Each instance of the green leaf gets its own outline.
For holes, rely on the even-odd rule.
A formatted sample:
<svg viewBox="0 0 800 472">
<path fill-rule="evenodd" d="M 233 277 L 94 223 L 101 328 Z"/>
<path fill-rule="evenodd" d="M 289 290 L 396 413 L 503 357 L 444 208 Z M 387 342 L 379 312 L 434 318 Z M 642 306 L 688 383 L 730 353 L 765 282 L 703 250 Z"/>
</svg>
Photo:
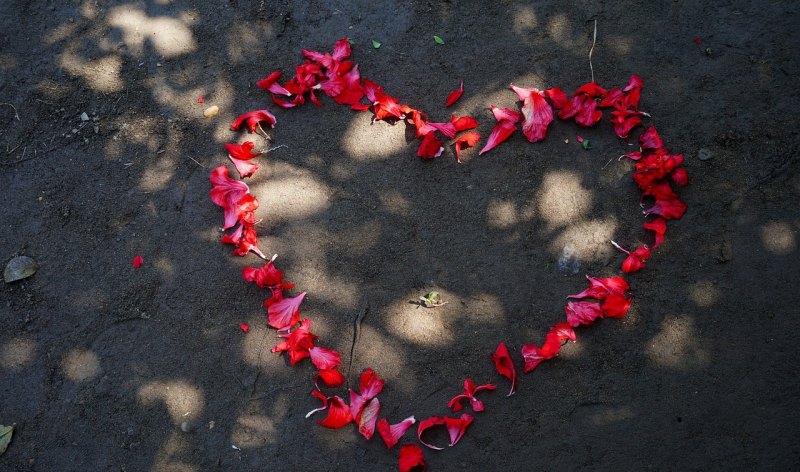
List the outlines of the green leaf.
<svg viewBox="0 0 800 472">
<path fill-rule="evenodd" d="M 584 139 L 581 143 L 581 147 L 585 150 L 589 150 L 590 148 L 590 142 L 588 139 Z"/>
<path fill-rule="evenodd" d="M 0 425 L 0 455 L 2 455 L 7 449 L 11 441 L 13 434 L 14 426 L 8 426 Z"/>
<path fill-rule="evenodd" d="M 712 48 L 708 47 L 704 49 L 707 56 L 711 56 L 713 53 L 713 52 Z"/>
<path fill-rule="evenodd" d="M 433 37 L 435 42 L 440 45 L 444 45 L 445 43 L 443 39 L 439 36 L 438 35 L 434 35 Z"/>
<path fill-rule="evenodd" d="M 351 46 L 352 44 L 353 46 L 354 42 L 352 39 L 348 38 L 348 42 Z"/>
<path fill-rule="evenodd" d="M 380 48 L 382 44 L 379 42 L 375 40 L 372 40 L 372 44 L 373 48 L 377 49 Z"/>
</svg>

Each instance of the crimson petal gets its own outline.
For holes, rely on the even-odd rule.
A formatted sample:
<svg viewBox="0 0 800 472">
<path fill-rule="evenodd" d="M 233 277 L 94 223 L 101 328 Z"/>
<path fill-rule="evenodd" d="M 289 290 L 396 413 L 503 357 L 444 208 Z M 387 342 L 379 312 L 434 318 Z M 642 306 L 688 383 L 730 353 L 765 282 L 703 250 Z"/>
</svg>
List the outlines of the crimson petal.
<svg viewBox="0 0 800 472">
<path fill-rule="evenodd" d="M 447 417 L 444 418 L 445 426 L 447 428 L 450 438 L 450 445 L 451 447 L 458 443 L 465 433 L 468 426 L 472 423 L 473 419 L 471 415 L 464 413 L 459 419 Z"/>
<path fill-rule="evenodd" d="M 422 450 L 417 446 L 412 444 L 401 446 L 398 466 L 400 472 L 426 472 L 427 468 Z"/>
<path fill-rule="evenodd" d="M 511 381 L 511 387 L 507 396 L 510 396 L 514 394 L 517 387 L 518 381 L 516 370 L 507 348 L 503 342 L 500 342 L 495 352 L 491 356 L 491 357 L 495 364 L 497 372 Z"/>
<path fill-rule="evenodd" d="M 328 399 L 328 416 L 323 420 L 317 423 L 321 425 L 333 429 L 338 429 L 353 421 L 353 418 L 349 407 L 339 396 L 333 396 Z"/>
<path fill-rule="evenodd" d="M 299 321 L 300 311 L 300 306 L 304 299 L 306 292 L 304 292 L 295 297 L 284 298 L 268 307 L 268 324 L 274 328 L 281 330 L 287 329 L 294 325 Z"/>
<path fill-rule="evenodd" d="M 566 306 L 565 309 L 567 321 L 571 326 L 576 327 L 582 325 L 589 325 L 597 319 L 603 317 L 603 311 L 599 302 L 586 302 L 588 301 L 573 302 L 569 301 Z"/>
<path fill-rule="evenodd" d="M 446 107 L 449 107 L 455 103 L 462 95 L 464 91 L 464 84 L 462 80 L 459 88 L 449 93 L 446 102 Z"/>
<path fill-rule="evenodd" d="M 480 136 L 475 132 L 468 132 L 458 138 L 454 144 L 456 157 L 458 162 L 461 162 L 460 155 L 462 148 L 475 146 L 480 140 Z"/>
<path fill-rule="evenodd" d="M 393 447 L 413 424 L 416 422 L 414 415 L 396 424 L 392 425 L 391 426 L 385 418 L 380 420 L 377 424 L 377 429 L 384 442 L 389 449 Z"/>
<path fill-rule="evenodd" d="M 335 369 L 325 369 L 319 371 L 315 379 L 315 385 L 320 381 L 325 385 L 332 388 L 341 387 L 345 381 L 345 376 Z"/>
<path fill-rule="evenodd" d="M 258 110 L 250 112 L 241 115 L 232 123 L 230 127 L 232 131 L 237 131 L 241 128 L 242 124 L 246 124 L 248 126 L 250 133 L 255 133 L 260 122 L 266 122 L 270 127 L 274 127 L 276 120 L 275 116 L 267 110 Z"/>
<path fill-rule="evenodd" d="M 312 363 L 320 370 L 332 369 L 341 365 L 340 354 L 333 350 L 317 346 L 315 346 L 309 350 Z"/>
<path fill-rule="evenodd" d="M 435 426 L 445 424 L 445 418 L 434 416 L 421 421 L 419 422 L 417 434 L 419 442 L 428 447 L 435 450 L 440 450 L 445 449 L 442 447 L 434 446 L 429 444 L 422 440 L 422 434 L 428 429 Z"/>
</svg>

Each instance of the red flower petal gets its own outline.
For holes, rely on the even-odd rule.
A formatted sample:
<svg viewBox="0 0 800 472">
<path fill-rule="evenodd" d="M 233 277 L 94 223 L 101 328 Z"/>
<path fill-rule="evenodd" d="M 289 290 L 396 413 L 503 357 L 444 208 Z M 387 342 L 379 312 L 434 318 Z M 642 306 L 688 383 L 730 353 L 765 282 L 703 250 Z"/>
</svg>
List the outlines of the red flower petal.
<svg viewBox="0 0 800 472">
<path fill-rule="evenodd" d="M 575 302 L 569 301 L 566 306 L 565 309 L 567 321 L 571 326 L 576 327 L 582 325 L 589 325 L 597 319 L 603 317 L 603 311 L 599 302 L 589 302 L 585 301 Z"/>
<path fill-rule="evenodd" d="M 288 96 L 292 94 L 282 86 L 276 82 L 281 77 L 281 73 L 278 71 L 274 71 L 265 78 L 259 81 L 255 84 L 260 88 L 275 94 L 284 95 Z"/>
<path fill-rule="evenodd" d="M 476 119 L 470 116 L 465 116 L 457 118 L 453 115 L 451 115 L 451 122 L 457 131 L 463 131 L 475 128 L 479 125 Z"/>
<path fill-rule="evenodd" d="M 663 142 L 654 126 L 648 126 L 639 138 L 640 143 L 643 150 L 650 149 L 659 149 L 663 147 Z"/>
<path fill-rule="evenodd" d="M 360 414 L 356 419 L 358 423 L 358 429 L 359 431 L 365 439 L 370 440 L 373 435 L 375 430 L 375 426 L 380 408 L 380 403 L 378 398 L 374 398 L 365 405 Z"/>
<path fill-rule="evenodd" d="M 462 95 L 464 91 L 464 84 L 462 80 L 459 88 L 449 93 L 446 102 L 446 107 L 449 107 L 455 103 Z"/>
<path fill-rule="evenodd" d="M 373 398 L 381 392 L 384 386 L 384 382 L 371 368 L 367 368 L 360 377 L 359 390 L 361 395 L 369 399 Z"/>
<path fill-rule="evenodd" d="M 676 185 L 682 186 L 686 186 L 688 183 L 688 175 L 686 170 L 682 168 L 678 168 L 673 170 L 670 174 L 672 178 Z"/>
<path fill-rule="evenodd" d="M 664 235 L 666 231 L 667 227 L 665 218 L 657 217 L 652 220 L 644 223 L 642 227 L 655 233 L 655 241 L 653 245 L 653 249 L 657 247 L 664 241 Z"/>
<path fill-rule="evenodd" d="M 201 104 L 204 103 L 204 99 L 201 95 L 199 98 L 198 96 L 197 102 Z"/>
<path fill-rule="evenodd" d="M 320 380 L 325 385 L 333 388 L 340 387 L 345 383 L 345 376 L 335 369 L 327 369 L 318 371 L 315 381 L 316 385 Z"/>
<path fill-rule="evenodd" d="M 239 325 L 240 329 L 245 333 L 248 333 L 250 329 L 249 325 L 243 323 Z"/>
<path fill-rule="evenodd" d="M 464 383 L 464 393 L 455 397 L 448 402 L 448 407 L 452 408 L 454 412 L 462 410 L 461 400 L 465 399 L 469 400 L 472 408 L 474 412 L 480 412 L 484 410 L 484 404 L 475 397 L 475 394 L 483 390 L 494 390 L 497 388 L 492 384 L 477 386 L 477 388 L 471 379 L 467 378 Z"/>
<path fill-rule="evenodd" d="M 481 155 L 489 151 L 508 139 L 516 130 L 516 123 L 506 120 L 502 120 L 494 127 L 485 145 L 478 154 Z"/>
<path fill-rule="evenodd" d="M 210 180 L 212 184 L 212 188 L 210 194 L 212 201 L 219 206 L 223 207 L 225 212 L 223 230 L 229 229 L 235 225 L 239 218 L 240 209 L 237 206 L 242 198 L 249 192 L 249 187 L 244 183 L 230 178 L 227 167 L 223 166 L 219 166 L 212 171 L 210 175 Z"/>
<path fill-rule="evenodd" d="M 623 263 L 622 268 L 623 272 L 628 273 L 632 273 L 637 271 L 644 267 L 646 262 L 651 257 L 651 250 L 647 246 L 643 246 L 630 253 Z"/>
<path fill-rule="evenodd" d="M 349 406 L 338 396 L 333 396 L 328 399 L 328 416 L 323 420 L 317 423 L 321 425 L 333 429 L 338 429 L 353 421 Z"/>
<path fill-rule="evenodd" d="M 525 361 L 524 372 L 527 373 L 535 369 L 542 361 L 556 357 L 560 350 L 562 341 L 557 333 L 551 332 L 546 337 L 545 343 L 540 348 L 533 344 L 523 345 L 521 351 Z"/>
<path fill-rule="evenodd" d="M 138 269 L 139 268 L 143 266 L 144 260 L 142 256 L 141 256 L 138 255 L 133 258 L 133 266 Z"/>
<path fill-rule="evenodd" d="M 510 86 L 517 94 L 519 98 L 523 101 L 523 105 L 521 109 L 523 118 L 522 130 L 527 139 L 532 143 L 544 140 L 546 136 L 548 126 L 553 121 L 553 114 L 551 106 L 544 98 L 544 92 L 534 88 L 528 89 L 517 87 L 512 84 Z"/>
<path fill-rule="evenodd" d="M 428 447 L 435 450 L 440 450 L 445 449 L 442 447 L 434 446 L 423 441 L 421 435 L 428 429 L 435 426 L 445 424 L 445 419 L 441 417 L 435 416 L 421 421 L 418 426 L 418 432 L 417 430 L 418 438 L 419 442 Z"/>
<path fill-rule="evenodd" d="M 553 103 L 553 107 L 559 110 L 563 108 L 567 104 L 569 100 L 567 95 L 558 87 L 554 87 L 545 91 L 545 93 L 552 102 Z"/>
<path fill-rule="evenodd" d="M 454 144 L 455 148 L 455 152 L 458 162 L 461 162 L 460 155 L 461 149 L 467 147 L 472 147 L 476 145 L 480 140 L 480 136 L 475 132 L 468 132 L 458 138 Z"/>
<path fill-rule="evenodd" d="M 386 449 L 391 449 L 400 439 L 416 421 L 413 416 L 411 416 L 396 424 L 390 425 L 386 418 L 382 418 L 378 423 L 378 432 L 386 445 Z"/>
<path fill-rule="evenodd" d="M 430 131 L 424 137 L 418 149 L 417 154 L 420 157 L 424 159 L 432 159 L 440 156 L 444 149 L 440 140 L 436 136 L 434 131 Z"/>
<path fill-rule="evenodd" d="M 500 342 L 495 352 L 491 356 L 491 357 L 495 364 L 497 371 L 511 382 L 511 388 L 507 396 L 510 396 L 514 394 L 517 387 L 518 381 L 515 367 L 506 346 L 503 342 Z"/>
<path fill-rule="evenodd" d="M 450 445 L 451 447 L 458 443 L 465 433 L 468 426 L 472 423 L 473 419 L 471 415 L 464 413 L 457 419 L 455 418 L 445 417 L 444 421 L 450 437 Z"/>
<path fill-rule="evenodd" d="M 647 215 L 657 215 L 667 220 L 676 219 L 680 219 L 688 208 L 686 204 L 677 199 L 672 199 L 670 200 L 656 200 L 655 204 L 650 208 L 643 212 Z"/>
<path fill-rule="evenodd" d="M 304 104 L 305 99 L 303 95 L 296 95 L 295 98 L 290 101 L 285 101 L 276 97 L 274 93 L 271 96 L 274 103 L 280 107 L 286 109 L 293 108 Z"/>
<path fill-rule="evenodd" d="M 280 284 L 283 280 L 284 274 L 276 267 L 271 259 L 260 268 L 250 267 L 246 267 L 242 270 L 243 278 L 249 282 L 255 282 L 261 289 L 269 288 Z"/>
<path fill-rule="evenodd" d="M 629 309 L 631 303 L 631 299 L 619 294 L 611 294 L 603 301 L 602 307 L 603 315 L 615 318 L 623 318 Z"/>
<path fill-rule="evenodd" d="M 309 350 L 312 363 L 320 370 L 332 369 L 341 365 L 340 354 L 336 351 L 321 347 L 315 346 Z"/>
<path fill-rule="evenodd" d="M 259 165 L 255 163 L 248 161 L 237 159 L 229 155 L 229 158 L 234 165 L 240 175 L 240 178 L 244 178 L 252 176 L 258 169 Z"/>
<path fill-rule="evenodd" d="M 399 461 L 398 467 L 400 472 L 426 472 L 427 469 L 422 449 L 415 445 L 411 444 L 402 446 L 400 450 Z"/>
<path fill-rule="evenodd" d="M 561 322 L 550 328 L 550 333 L 555 333 L 560 340 L 569 340 L 575 343 L 576 339 L 575 333 L 568 323 Z"/>
<path fill-rule="evenodd" d="M 697 37 L 698 38 L 694 38 L 694 42 L 697 46 L 698 45 L 702 44 L 703 40 L 701 38 Z"/>
<path fill-rule="evenodd" d="M 248 126 L 250 133 L 254 133 L 260 122 L 265 122 L 272 128 L 276 123 L 276 118 L 267 110 L 257 110 L 243 114 L 236 119 L 231 125 L 231 131 L 237 131 L 241 128 L 242 124 L 246 124 Z"/>
<path fill-rule="evenodd" d="M 306 292 L 304 292 L 295 297 L 284 298 L 268 307 L 268 324 L 274 328 L 281 330 L 287 329 L 294 325 L 299 321 L 300 311 L 300 306 L 304 299 Z"/>
<path fill-rule="evenodd" d="M 237 159 L 242 160 L 248 160 L 259 156 L 263 154 L 262 152 L 254 152 L 254 142 L 247 141 L 242 144 L 237 144 L 225 143 L 225 146 L 230 156 Z"/>
</svg>

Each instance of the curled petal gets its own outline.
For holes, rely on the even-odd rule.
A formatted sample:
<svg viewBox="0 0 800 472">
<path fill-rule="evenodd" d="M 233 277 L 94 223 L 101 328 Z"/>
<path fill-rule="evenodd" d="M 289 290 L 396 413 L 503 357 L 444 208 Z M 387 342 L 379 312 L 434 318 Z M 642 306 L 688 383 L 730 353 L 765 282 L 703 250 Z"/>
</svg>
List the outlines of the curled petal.
<svg viewBox="0 0 800 472">
<path fill-rule="evenodd" d="M 263 154 L 262 152 L 254 152 L 254 143 L 250 141 L 245 142 L 241 144 L 225 143 L 225 146 L 230 156 L 237 159 L 242 160 L 248 160 L 259 156 Z"/>
<path fill-rule="evenodd" d="M 308 418 L 315 413 L 327 409 L 328 405 L 328 399 L 325 395 L 320 392 L 316 390 L 312 390 L 310 394 L 318 399 L 322 402 L 322 407 L 309 411 L 305 416 L 305 418 Z"/>
<path fill-rule="evenodd" d="M 434 131 L 430 131 L 424 137 L 418 149 L 417 154 L 420 157 L 424 159 L 432 159 L 440 156 L 444 149 L 440 140 L 436 136 Z"/>
<path fill-rule="evenodd" d="M 561 322 L 554 325 L 556 326 L 551 327 L 550 332 L 556 334 L 560 340 L 569 340 L 575 343 L 576 339 L 575 333 L 571 326 L 567 323 Z"/>
<path fill-rule="evenodd" d="M 420 421 L 418 427 L 418 432 L 417 430 L 418 438 L 419 442 L 428 447 L 435 450 L 441 450 L 445 448 L 440 447 L 429 444 L 422 440 L 422 434 L 427 430 L 432 427 L 445 424 L 445 419 L 441 417 L 436 416 Z"/>
<path fill-rule="evenodd" d="M 321 425 L 333 429 L 338 429 L 353 421 L 349 406 L 338 396 L 333 396 L 328 399 L 328 416 L 323 420 L 317 423 Z"/>
<path fill-rule="evenodd" d="M 265 78 L 257 82 L 256 85 L 260 88 L 268 91 L 275 94 L 284 95 L 288 96 L 292 94 L 277 82 L 281 77 L 281 73 L 278 71 L 274 71 Z"/>
<path fill-rule="evenodd" d="M 476 128 L 478 124 L 477 120 L 471 116 L 464 116 L 457 118 L 453 114 L 451 117 L 451 122 L 455 128 L 456 131 L 463 131 Z"/>
<path fill-rule="evenodd" d="M 510 396 L 514 394 L 517 387 L 518 381 L 515 367 L 506 346 L 503 342 L 500 342 L 495 352 L 491 356 L 491 357 L 495 364 L 497 371 L 511 382 L 511 387 L 507 396 Z"/>
<path fill-rule="evenodd" d="M 384 386 L 384 382 L 371 368 L 367 368 L 360 377 L 359 388 L 360 394 L 368 399 L 374 398 L 381 392 Z"/>
<path fill-rule="evenodd" d="M 655 243 L 653 244 L 653 248 L 657 247 L 664 241 L 664 237 L 667 227 L 666 223 L 666 219 L 660 217 L 656 217 L 650 221 L 644 223 L 643 228 L 654 232 L 655 236 Z"/>
<path fill-rule="evenodd" d="M 280 284 L 283 280 L 284 275 L 280 270 L 275 267 L 274 263 L 270 260 L 260 268 L 250 267 L 245 267 L 242 272 L 244 279 L 249 282 L 255 282 L 260 288 L 265 289 Z"/>
<path fill-rule="evenodd" d="M 602 305 L 602 311 L 604 316 L 616 318 L 623 318 L 626 314 L 631 304 L 631 298 L 625 296 L 620 294 L 610 294 L 604 301 Z"/>
<path fill-rule="evenodd" d="M 243 114 L 236 119 L 231 125 L 231 130 L 237 131 L 241 128 L 242 124 L 246 124 L 250 132 L 251 133 L 255 133 L 260 122 L 264 122 L 271 127 L 274 127 L 276 120 L 275 116 L 267 110 L 257 110 Z"/>
<path fill-rule="evenodd" d="M 476 145 L 480 140 L 480 136 L 475 132 L 468 132 L 458 138 L 454 144 L 456 157 L 458 162 L 461 162 L 460 155 L 461 150 L 466 147 L 472 147 Z"/>
<path fill-rule="evenodd" d="M 545 343 L 540 348 L 533 344 L 523 345 L 521 352 L 525 361 L 524 372 L 528 373 L 536 368 L 543 360 L 551 359 L 557 356 L 560 350 L 562 341 L 557 333 L 551 331 L 546 337 Z"/>
<path fill-rule="evenodd" d="M 256 163 L 244 160 L 237 159 L 229 155 L 229 158 L 234 165 L 240 175 L 240 178 L 244 178 L 252 176 L 258 169 L 259 165 Z"/>
</svg>

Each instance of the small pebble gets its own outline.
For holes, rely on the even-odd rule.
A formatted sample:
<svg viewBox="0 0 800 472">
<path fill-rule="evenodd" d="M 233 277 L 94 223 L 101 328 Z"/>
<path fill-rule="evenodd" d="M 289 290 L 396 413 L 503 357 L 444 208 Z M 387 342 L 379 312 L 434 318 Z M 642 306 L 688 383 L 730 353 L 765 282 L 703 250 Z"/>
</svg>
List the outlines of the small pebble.
<svg viewBox="0 0 800 472">
<path fill-rule="evenodd" d="M 83 122 L 89 121 L 89 117 L 87 113 L 85 112 L 83 112 L 80 116 L 80 120 Z"/>
<path fill-rule="evenodd" d="M 697 156 L 699 160 L 704 161 L 708 160 L 712 158 L 712 154 L 709 150 L 705 148 L 702 148 L 698 150 Z"/>
<path fill-rule="evenodd" d="M 181 431 L 185 433 L 189 433 L 193 431 L 195 429 L 194 428 L 193 424 L 187 421 L 185 421 L 181 423 L 180 427 Z"/>
<path fill-rule="evenodd" d="M 207 118 L 211 118 L 215 116 L 219 113 L 219 107 L 215 105 L 210 107 L 209 107 L 204 110 L 204 116 Z"/>
</svg>

